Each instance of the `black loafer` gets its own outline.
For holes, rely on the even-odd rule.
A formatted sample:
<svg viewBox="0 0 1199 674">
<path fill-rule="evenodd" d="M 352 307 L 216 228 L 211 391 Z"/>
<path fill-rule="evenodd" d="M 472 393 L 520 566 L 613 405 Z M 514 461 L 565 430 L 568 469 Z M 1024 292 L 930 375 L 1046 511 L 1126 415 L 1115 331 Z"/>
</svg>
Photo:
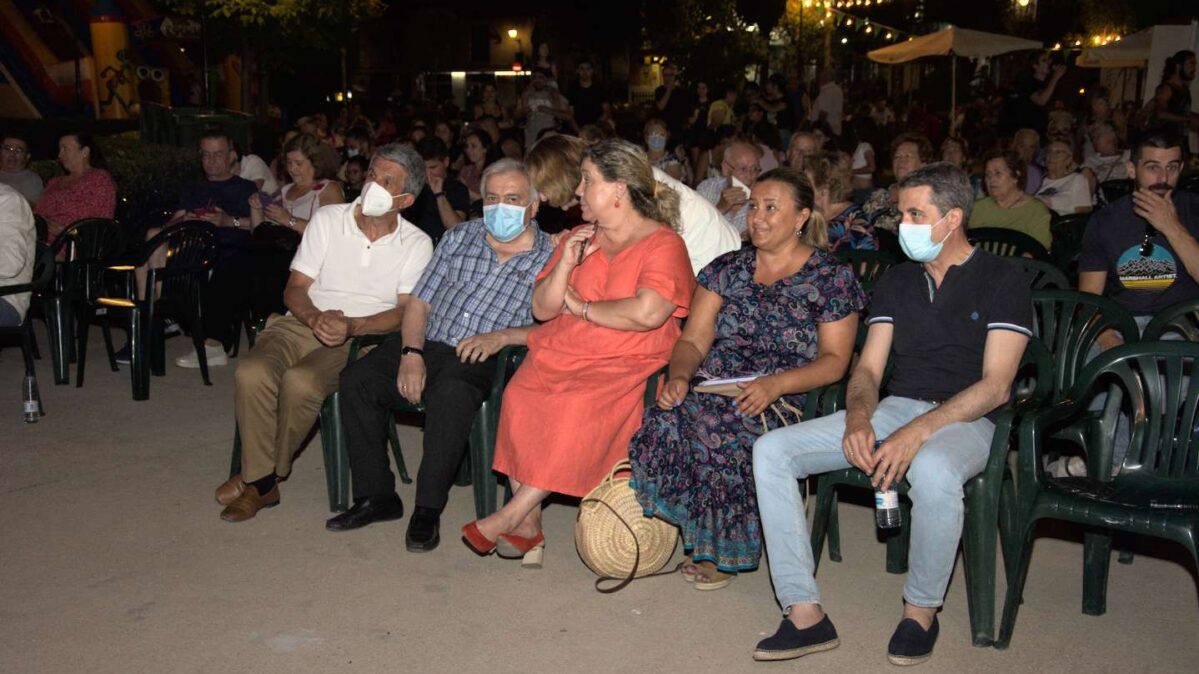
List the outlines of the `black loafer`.
<svg viewBox="0 0 1199 674">
<path fill-rule="evenodd" d="M 903 666 L 919 664 L 930 658 L 939 633 L 939 624 L 936 616 L 927 631 L 922 628 L 918 622 L 912 619 L 904 619 L 900 622 L 892 636 L 888 648 L 888 659 L 892 664 Z"/>
<path fill-rule="evenodd" d="M 361 528 L 375 522 L 396 520 L 402 518 L 404 513 L 403 503 L 397 493 L 393 493 L 357 499 L 349 510 L 326 521 L 326 529 L 332 531 L 347 531 Z"/>
<path fill-rule="evenodd" d="M 417 506 L 410 520 L 406 535 L 406 549 L 411 552 L 426 552 L 434 550 L 439 544 L 440 540 L 439 533 L 440 511 L 434 509 Z"/>
<path fill-rule="evenodd" d="M 820 622 L 808 628 L 800 630 L 788 618 L 784 618 L 775 634 L 759 642 L 753 655 L 755 661 L 774 661 L 792 659 L 813 653 L 834 649 L 839 645 L 839 639 L 835 628 L 826 614 Z"/>
</svg>

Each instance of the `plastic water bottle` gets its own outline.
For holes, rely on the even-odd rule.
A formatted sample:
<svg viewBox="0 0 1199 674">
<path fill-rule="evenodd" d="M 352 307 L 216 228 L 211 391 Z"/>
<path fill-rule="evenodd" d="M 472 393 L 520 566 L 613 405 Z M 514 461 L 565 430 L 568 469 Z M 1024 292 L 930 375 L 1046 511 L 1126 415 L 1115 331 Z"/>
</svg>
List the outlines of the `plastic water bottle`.
<svg viewBox="0 0 1199 674">
<path fill-rule="evenodd" d="M 24 379 L 22 388 L 23 390 L 23 419 L 25 423 L 35 423 L 39 420 L 40 412 L 40 397 L 38 392 L 36 378 L 28 374 Z"/>
<path fill-rule="evenodd" d="M 901 526 L 901 515 L 898 494 L 893 485 L 885 491 L 879 489 L 875 490 L 876 524 L 881 529 L 892 529 Z M 875 446 L 876 452 L 881 445 L 882 441 L 876 441 Z"/>
</svg>

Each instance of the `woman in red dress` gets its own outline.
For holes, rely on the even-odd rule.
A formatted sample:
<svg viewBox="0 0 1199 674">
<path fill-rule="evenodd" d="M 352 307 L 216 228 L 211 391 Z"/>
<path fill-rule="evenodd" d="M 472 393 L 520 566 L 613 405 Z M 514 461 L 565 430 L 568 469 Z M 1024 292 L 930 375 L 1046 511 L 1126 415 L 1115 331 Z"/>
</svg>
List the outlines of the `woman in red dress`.
<svg viewBox="0 0 1199 674">
<path fill-rule="evenodd" d="M 595 487 L 617 461 L 627 458 L 629 440 L 642 422 L 645 379 L 666 364 L 680 332 L 680 319 L 686 317 L 695 282 L 685 245 L 674 229 L 678 221 L 678 194 L 655 179 L 644 151 L 624 140 L 607 140 L 593 146 L 584 156 L 578 195 L 586 225 L 575 228 L 564 238 L 539 276 L 533 295 L 533 316 L 542 323 L 528 338 L 529 354 L 505 390 L 493 469 L 508 475 L 514 496 L 499 512 L 462 527 L 463 538 L 476 552 L 518 558 L 543 545 L 540 504 L 551 492 L 581 497 Z"/>
<path fill-rule="evenodd" d="M 67 174 L 50 179 L 33 212 L 47 221 L 47 243 L 53 243 L 61 233 L 76 221 L 86 218 L 114 218 L 116 199 L 116 186 L 109 172 L 100 167 L 103 163 L 91 135 L 82 132 L 63 135 L 59 142 L 58 160 Z"/>
</svg>

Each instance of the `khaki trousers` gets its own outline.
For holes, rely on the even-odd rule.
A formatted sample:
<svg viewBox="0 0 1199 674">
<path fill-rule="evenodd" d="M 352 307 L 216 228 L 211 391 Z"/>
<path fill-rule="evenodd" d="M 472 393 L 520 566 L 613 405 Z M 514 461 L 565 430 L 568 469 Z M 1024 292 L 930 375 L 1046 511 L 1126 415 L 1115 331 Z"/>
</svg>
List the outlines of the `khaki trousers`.
<svg viewBox="0 0 1199 674">
<path fill-rule="evenodd" d="M 284 478 L 290 473 L 292 458 L 316 421 L 325 398 L 336 391 L 340 373 L 346 363 L 350 342 L 333 348 L 321 344 L 306 325 L 289 315 L 270 319 L 250 352 L 241 358 L 235 373 L 235 413 L 242 445 L 242 478 L 248 483 L 273 473 Z"/>
</svg>

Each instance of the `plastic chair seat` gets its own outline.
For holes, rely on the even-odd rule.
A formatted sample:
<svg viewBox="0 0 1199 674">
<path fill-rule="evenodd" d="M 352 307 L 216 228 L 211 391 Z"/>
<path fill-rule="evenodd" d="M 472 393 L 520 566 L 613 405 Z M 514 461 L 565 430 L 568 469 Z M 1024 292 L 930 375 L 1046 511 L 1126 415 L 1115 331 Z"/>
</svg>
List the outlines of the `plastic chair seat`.
<svg viewBox="0 0 1199 674">
<path fill-rule="evenodd" d="M 1066 497 L 1085 499 L 1099 506 L 1111 505 L 1126 508 L 1144 509 L 1146 516 L 1152 516 L 1155 511 L 1163 513 L 1192 512 L 1199 518 L 1199 494 L 1194 481 L 1177 481 L 1146 479 L 1142 476 L 1132 476 L 1119 482 L 1105 481 L 1084 477 L 1074 477 L 1046 479 L 1043 486 L 1046 491 Z M 1093 514 L 1088 507 L 1087 518 L 1093 518 Z"/>
</svg>

